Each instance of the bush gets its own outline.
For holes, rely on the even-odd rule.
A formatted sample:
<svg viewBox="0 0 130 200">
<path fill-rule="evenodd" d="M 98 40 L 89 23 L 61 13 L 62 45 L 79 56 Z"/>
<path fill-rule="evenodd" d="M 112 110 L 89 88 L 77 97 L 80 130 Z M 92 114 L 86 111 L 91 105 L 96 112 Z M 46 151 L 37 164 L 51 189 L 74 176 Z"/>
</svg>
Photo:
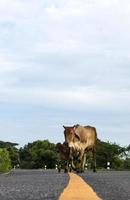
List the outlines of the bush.
<svg viewBox="0 0 130 200">
<path fill-rule="evenodd" d="M 11 168 L 11 162 L 8 151 L 7 150 L 3 148 L 4 149 L 0 149 L 0 172 L 6 172 L 10 170 Z"/>
</svg>

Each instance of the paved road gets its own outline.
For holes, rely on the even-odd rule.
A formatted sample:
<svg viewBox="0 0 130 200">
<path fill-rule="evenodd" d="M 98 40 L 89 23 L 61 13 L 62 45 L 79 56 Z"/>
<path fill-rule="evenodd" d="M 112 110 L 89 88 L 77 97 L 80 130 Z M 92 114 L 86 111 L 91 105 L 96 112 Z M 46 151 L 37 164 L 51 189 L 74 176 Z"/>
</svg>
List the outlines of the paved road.
<svg viewBox="0 0 130 200">
<path fill-rule="evenodd" d="M 63 190 L 63 188 L 67 186 L 69 179 L 68 175 L 63 173 L 59 174 L 54 170 L 48 170 L 44 171 L 40 170 L 16 170 L 7 175 L 0 175 L 0 200 L 58 200 L 58 198 L 60 194 Z M 96 173 L 90 172 L 86 172 L 83 174 L 79 174 L 97 193 L 103 200 L 130 200 L 130 171 L 128 172 L 100 172 Z"/>
<path fill-rule="evenodd" d="M 0 200 L 57 200 L 60 194 L 68 183 L 69 179 L 68 175 L 63 173 L 59 174 L 54 170 L 48 170 L 44 171 L 38 170 L 16 170 L 7 175 L 0 175 Z"/>
<path fill-rule="evenodd" d="M 104 200 L 130 200 L 130 171 L 126 172 L 118 171 L 119 172 L 113 171 L 114 172 L 109 171 L 111 172 L 99 172 L 95 173 L 91 172 L 87 172 L 84 174 L 80 174 L 81 177 L 97 192 L 98 196 L 102 198 Z"/>
</svg>

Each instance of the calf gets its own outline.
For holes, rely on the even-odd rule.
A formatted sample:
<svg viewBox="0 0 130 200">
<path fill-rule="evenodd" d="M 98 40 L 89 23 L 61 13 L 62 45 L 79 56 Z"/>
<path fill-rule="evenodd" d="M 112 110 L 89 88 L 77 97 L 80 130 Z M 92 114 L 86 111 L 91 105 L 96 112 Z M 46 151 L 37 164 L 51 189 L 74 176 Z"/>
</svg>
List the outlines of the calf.
<svg viewBox="0 0 130 200">
<path fill-rule="evenodd" d="M 71 171 L 71 164 L 69 154 L 70 156 L 70 150 L 68 146 L 64 143 L 63 144 L 59 143 L 57 143 L 56 147 L 58 154 L 59 159 L 58 164 L 58 170 L 60 173 L 62 164 L 63 162 L 64 167 L 63 165 L 64 171 L 65 173 L 69 171 Z"/>
</svg>

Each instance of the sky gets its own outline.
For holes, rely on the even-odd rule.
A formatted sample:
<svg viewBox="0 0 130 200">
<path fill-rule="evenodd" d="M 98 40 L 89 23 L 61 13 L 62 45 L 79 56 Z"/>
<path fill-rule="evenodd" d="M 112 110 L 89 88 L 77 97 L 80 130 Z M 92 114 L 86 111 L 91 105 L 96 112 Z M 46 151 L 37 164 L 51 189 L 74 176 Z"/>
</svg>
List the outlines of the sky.
<svg viewBox="0 0 130 200">
<path fill-rule="evenodd" d="M 49 141 L 55 143 L 64 141 L 63 126 L 71 126 L 75 124 L 90 125 L 96 127 L 98 136 L 101 140 L 106 141 L 115 142 L 120 145 L 125 146 L 130 145 L 130 0 L 65 0 L 1 0 L 0 3 L 0 140 L 6 141 L 15 142 L 22 146 L 30 142 L 40 139 L 40 140 L 49 139 Z"/>
</svg>

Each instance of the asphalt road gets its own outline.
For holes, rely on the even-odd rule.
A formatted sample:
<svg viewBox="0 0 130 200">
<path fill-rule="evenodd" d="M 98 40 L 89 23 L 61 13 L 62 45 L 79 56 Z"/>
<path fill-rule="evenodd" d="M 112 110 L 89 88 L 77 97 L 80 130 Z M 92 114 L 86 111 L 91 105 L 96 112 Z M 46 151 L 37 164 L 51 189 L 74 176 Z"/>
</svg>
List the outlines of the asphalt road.
<svg viewBox="0 0 130 200">
<path fill-rule="evenodd" d="M 5 175 L 0 175 L 0 200 L 57 200 L 60 194 L 63 190 L 66 185 L 68 184 L 69 178 L 68 174 L 61 173 L 59 174 L 54 170 L 16 170 L 9 173 L 11 174 Z"/>
<path fill-rule="evenodd" d="M 79 175 L 95 190 L 99 197 L 100 197 L 104 200 L 130 200 L 130 171 L 110 171 L 106 172 L 99 172 L 95 173 L 91 172 L 87 172 Z"/>
<path fill-rule="evenodd" d="M 16 170 L 9 173 L 11 174 L 6 174 L 0 175 L 0 200 L 58 200 L 58 198 L 60 194 L 67 185 L 69 180 L 69 178 L 68 174 L 64 174 L 63 172 L 59 174 L 54 170 Z M 100 198 L 101 197 L 104 200 L 130 200 L 130 171 L 128 172 L 99 172 L 95 173 L 87 171 L 83 174 L 79 174 L 96 192 Z"/>
</svg>

